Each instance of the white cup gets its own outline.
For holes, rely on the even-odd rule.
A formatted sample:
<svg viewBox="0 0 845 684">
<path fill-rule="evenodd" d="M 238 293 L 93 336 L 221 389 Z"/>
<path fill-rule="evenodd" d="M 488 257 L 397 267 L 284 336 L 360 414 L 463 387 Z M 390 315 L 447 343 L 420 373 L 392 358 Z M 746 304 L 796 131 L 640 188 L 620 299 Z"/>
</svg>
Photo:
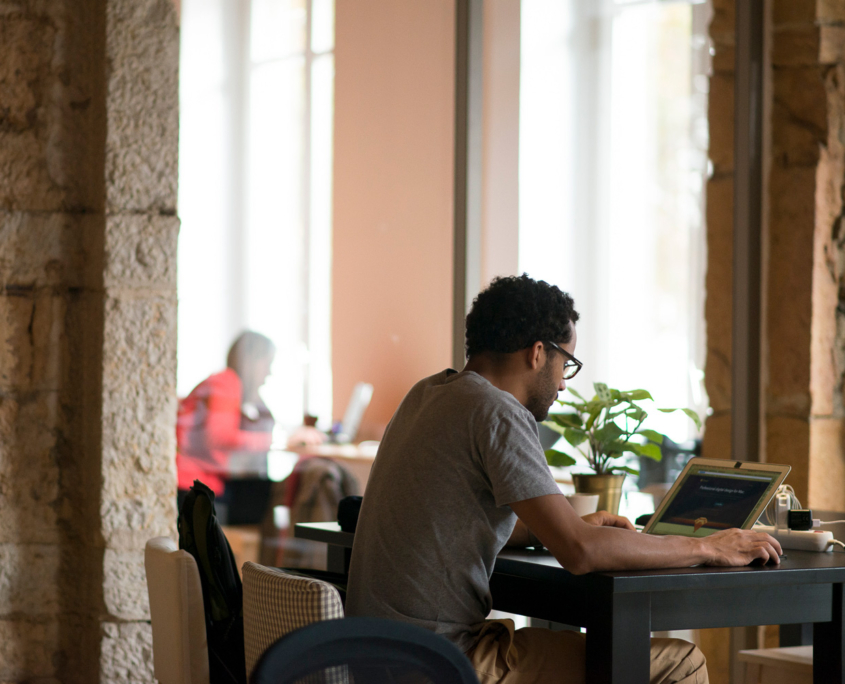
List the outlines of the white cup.
<svg viewBox="0 0 845 684">
<path fill-rule="evenodd" d="M 578 516 L 582 517 L 596 512 L 598 506 L 599 494 L 577 493 L 565 495 L 570 504 L 576 512 Z"/>
</svg>

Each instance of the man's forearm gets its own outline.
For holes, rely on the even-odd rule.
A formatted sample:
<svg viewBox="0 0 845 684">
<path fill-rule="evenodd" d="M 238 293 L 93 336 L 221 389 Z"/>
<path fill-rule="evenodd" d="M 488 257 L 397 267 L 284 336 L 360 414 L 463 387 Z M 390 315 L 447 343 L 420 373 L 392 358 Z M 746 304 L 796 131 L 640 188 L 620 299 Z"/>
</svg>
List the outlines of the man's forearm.
<svg viewBox="0 0 845 684">
<path fill-rule="evenodd" d="M 523 548 L 531 546 L 542 546 L 542 542 L 537 538 L 521 520 L 517 519 L 514 529 L 506 545 L 507 547 L 518 548 Z"/>
<path fill-rule="evenodd" d="M 565 568 L 576 574 L 603 570 L 608 571 L 687 567 L 699 564 L 730 566 L 746 565 L 754 560 L 777 563 L 782 550 L 778 542 L 767 534 L 749 530 L 729 529 L 700 538 L 648 535 L 619 527 L 621 517 L 597 514 L 581 520 L 562 495 L 547 495 L 511 504 L 511 508 L 532 530 Z"/>
<path fill-rule="evenodd" d="M 558 549 L 549 547 L 551 551 L 562 565 L 576 574 L 598 571 L 621 570 L 634 570 L 658 568 L 680 568 L 711 562 L 713 554 L 709 551 L 705 539 L 675 536 L 646 535 L 633 531 L 610 527 L 589 527 L 581 536 L 575 554 L 571 542 Z"/>
</svg>

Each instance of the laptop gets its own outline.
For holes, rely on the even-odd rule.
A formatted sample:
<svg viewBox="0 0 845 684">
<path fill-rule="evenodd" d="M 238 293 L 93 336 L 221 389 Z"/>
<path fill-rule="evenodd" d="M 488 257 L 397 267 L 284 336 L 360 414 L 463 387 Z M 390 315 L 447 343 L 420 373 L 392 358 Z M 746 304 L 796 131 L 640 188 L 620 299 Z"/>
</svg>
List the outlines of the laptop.
<svg viewBox="0 0 845 684">
<path fill-rule="evenodd" d="M 792 468 L 787 465 L 730 461 L 700 458 L 693 458 L 688 463 L 643 529 L 644 533 L 663 535 L 675 535 L 701 537 L 730 528 L 750 529 L 774 496 L 778 488 Z"/>
<path fill-rule="evenodd" d="M 373 392 L 373 384 L 358 382 L 354 387 L 343 419 L 330 437 L 333 442 L 339 444 L 345 444 L 353 441 L 357 435 L 363 416 L 371 400 Z"/>
</svg>

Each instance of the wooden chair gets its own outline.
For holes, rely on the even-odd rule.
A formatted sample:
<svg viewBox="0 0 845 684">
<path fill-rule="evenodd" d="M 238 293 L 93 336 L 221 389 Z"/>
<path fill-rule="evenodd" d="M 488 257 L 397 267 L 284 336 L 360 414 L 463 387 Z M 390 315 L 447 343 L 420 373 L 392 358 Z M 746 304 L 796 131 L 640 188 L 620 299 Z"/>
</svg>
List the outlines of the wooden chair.
<svg viewBox="0 0 845 684">
<path fill-rule="evenodd" d="M 344 618 L 344 613 L 340 594 L 334 586 L 318 579 L 290 574 L 278 569 L 248 562 L 243 567 L 244 640 L 247 676 L 251 677 L 254 667 L 264 652 L 281 637 L 302 627 L 324 620 Z"/>
<path fill-rule="evenodd" d="M 209 661 L 201 580 L 195 559 L 187 552 L 178 548 L 174 541 L 166 537 L 159 537 L 148 540 L 145 550 L 145 566 L 152 627 L 154 671 L 156 679 L 162 684 L 209 684 Z"/>
<path fill-rule="evenodd" d="M 745 676 L 742 684 L 813 684 L 813 646 L 797 646 L 777 648 L 743 650 L 738 652 L 738 660 L 745 663 Z"/>
</svg>

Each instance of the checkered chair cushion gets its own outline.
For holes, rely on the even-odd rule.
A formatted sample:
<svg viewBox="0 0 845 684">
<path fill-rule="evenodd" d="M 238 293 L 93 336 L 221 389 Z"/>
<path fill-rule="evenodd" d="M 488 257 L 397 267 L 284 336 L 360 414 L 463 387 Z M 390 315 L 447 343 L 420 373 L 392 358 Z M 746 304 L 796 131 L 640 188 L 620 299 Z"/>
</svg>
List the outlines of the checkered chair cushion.
<svg viewBox="0 0 845 684">
<path fill-rule="evenodd" d="M 244 635 L 247 675 L 251 675 L 256 663 L 267 648 L 281 637 L 301 627 L 323 620 L 344 618 L 344 613 L 339 592 L 332 585 L 316 579 L 288 574 L 281 570 L 264 566 L 247 561 L 243 567 L 243 593 Z"/>
</svg>

